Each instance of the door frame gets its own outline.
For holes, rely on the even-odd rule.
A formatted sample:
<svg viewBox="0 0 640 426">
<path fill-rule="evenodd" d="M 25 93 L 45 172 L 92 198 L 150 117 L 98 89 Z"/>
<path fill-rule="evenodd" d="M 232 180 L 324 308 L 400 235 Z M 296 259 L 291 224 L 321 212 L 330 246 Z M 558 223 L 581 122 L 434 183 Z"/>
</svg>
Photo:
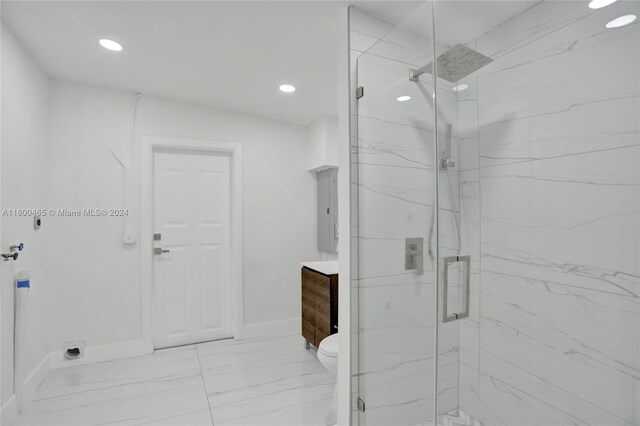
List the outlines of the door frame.
<svg viewBox="0 0 640 426">
<path fill-rule="evenodd" d="M 149 351 L 153 351 L 155 347 L 153 326 L 154 306 L 153 259 L 152 249 L 153 245 L 154 181 L 154 153 L 169 150 L 190 153 L 224 154 L 230 156 L 230 268 L 229 281 L 232 329 L 234 339 L 241 339 L 243 326 L 243 231 L 243 199 L 242 143 L 239 143 L 179 138 L 148 136 L 142 136 L 140 146 L 140 234 L 142 301 L 142 338 Z"/>
</svg>

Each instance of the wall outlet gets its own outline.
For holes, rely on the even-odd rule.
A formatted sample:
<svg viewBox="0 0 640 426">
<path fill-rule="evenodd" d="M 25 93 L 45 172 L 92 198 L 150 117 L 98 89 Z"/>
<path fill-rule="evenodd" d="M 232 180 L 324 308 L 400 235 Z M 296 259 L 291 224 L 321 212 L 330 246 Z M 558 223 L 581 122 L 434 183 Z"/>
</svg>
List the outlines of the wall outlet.
<svg viewBox="0 0 640 426">
<path fill-rule="evenodd" d="M 123 234 L 122 239 L 124 244 L 129 245 L 135 244 L 136 240 L 136 233 L 135 229 L 127 229 Z"/>
<path fill-rule="evenodd" d="M 74 341 L 72 342 L 66 342 L 63 347 L 63 354 L 65 360 L 72 360 L 79 359 L 84 357 L 84 353 L 85 343 L 84 341 Z"/>
</svg>

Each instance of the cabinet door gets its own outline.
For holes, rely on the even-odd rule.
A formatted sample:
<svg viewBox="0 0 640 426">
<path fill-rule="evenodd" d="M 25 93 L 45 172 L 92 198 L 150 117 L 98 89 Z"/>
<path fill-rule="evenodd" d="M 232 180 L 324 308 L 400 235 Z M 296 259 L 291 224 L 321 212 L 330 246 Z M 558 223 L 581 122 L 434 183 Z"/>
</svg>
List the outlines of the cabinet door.
<svg viewBox="0 0 640 426">
<path fill-rule="evenodd" d="M 338 333 L 338 275 L 332 275 L 330 283 L 330 303 L 331 315 L 330 330 L 330 334 Z"/>
<path fill-rule="evenodd" d="M 315 341 L 314 345 L 318 347 L 321 341 L 326 337 L 330 335 L 330 317 L 331 313 L 330 304 L 330 278 L 320 274 L 315 274 L 315 284 L 314 288 L 315 304 Z"/>
<path fill-rule="evenodd" d="M 315 285 L 314 280 L 315 274 L 307 269 L 302 267 L 302 286 L 301 290 L 302 296 L 302 310 L 301 314 L 302 320 L 302 335 L 306 340 L 315 345 L 315 317 L 314 308 L 315 300 L 314 289 Z"/>
</svg>

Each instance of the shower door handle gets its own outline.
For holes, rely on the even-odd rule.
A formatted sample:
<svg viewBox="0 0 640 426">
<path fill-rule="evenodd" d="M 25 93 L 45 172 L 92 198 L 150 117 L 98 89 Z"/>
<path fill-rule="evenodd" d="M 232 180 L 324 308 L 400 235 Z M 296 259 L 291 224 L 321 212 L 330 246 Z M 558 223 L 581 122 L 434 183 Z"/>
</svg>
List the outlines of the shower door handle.
<svg viewBox="0 0 640 426">
<path fill-rule="evenodd" d="M 442 322 L 448 322 L 468 317 L 469 316 L 470 296 L 470 265 L 471 257 L 468 255 L 464 256 L 445 256 L 440 258 L 439 284 L 440 286 L 440 310 L 442 314 Z M 453 264 L 459 262 L 464 264 L 464 273 L 462 274 L 461 291 L 461 305 L 462 311 L 458 313 L 448 313 L 448 306 L 449 274 L 448 272 L 449 265 Z"/>
</svg>

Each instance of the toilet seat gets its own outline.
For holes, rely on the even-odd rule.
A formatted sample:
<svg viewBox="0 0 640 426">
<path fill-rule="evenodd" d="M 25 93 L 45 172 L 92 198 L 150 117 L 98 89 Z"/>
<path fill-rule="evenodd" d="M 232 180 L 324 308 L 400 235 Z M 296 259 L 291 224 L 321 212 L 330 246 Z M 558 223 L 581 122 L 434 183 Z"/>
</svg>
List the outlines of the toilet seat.
<svg viewBox="0 0 640 426">
<path fill-rule="evenodd" d="M 338 333 L 331 335 L 322 340 L 318 348 L 318 352 L 325 356 L 334 358 L 338 358 Z"/>
</svg>

